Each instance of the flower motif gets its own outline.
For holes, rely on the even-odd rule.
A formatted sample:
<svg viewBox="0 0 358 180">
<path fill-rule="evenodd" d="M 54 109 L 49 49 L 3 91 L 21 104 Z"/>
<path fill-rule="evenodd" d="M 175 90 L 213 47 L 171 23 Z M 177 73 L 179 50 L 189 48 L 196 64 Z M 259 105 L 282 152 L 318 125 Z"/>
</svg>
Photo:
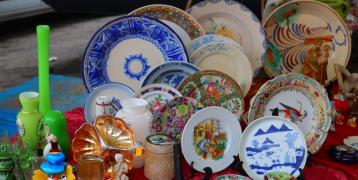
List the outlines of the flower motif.
<svg viewBox="0 0 358 180">
<path fill-rule="evenodd" d="M 142 54 L 136 54 L 132 55 L 128 56 L 130 57 L 125 58 L 125 62 L 123 68 L 124 68 L 124 72 L 129 78 L 138 80 L 138 81 L 147 74 L 151 66 L 148 63 L 148 62 L 147 58 L 143 57 Z M 133 71 L 131 68 L 131 64 L 136 61 L 138 61 L 141 65 L 141 70 L 138 72 Z"/>
</svg>

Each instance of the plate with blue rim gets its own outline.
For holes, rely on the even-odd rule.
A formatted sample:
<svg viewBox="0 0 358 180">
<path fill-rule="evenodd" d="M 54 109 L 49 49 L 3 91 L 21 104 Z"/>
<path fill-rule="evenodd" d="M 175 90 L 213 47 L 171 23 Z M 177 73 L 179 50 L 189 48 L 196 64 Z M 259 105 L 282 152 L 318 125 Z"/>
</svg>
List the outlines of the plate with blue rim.
<svg viewBox="0 0 358 180">
<path fill-rule="evenodd" d="M 233 0 L 205 0 L 196 4 L 187 10 L 202 26 L 207 34 L 219 34 L 232 39 L 242 46 L 245 51 L 245 54 L 250 60 L 254 74 L 257 75 L 261 68 L 265 57 L 266 47 L 266 39 L 265 32 L 261 24 L 261 23 L 253 12 L 245 6 Z"/>
<path fill-rule="evenodd" d="M 300 174 L 299 169 L 303 169 L 305 165 L 307 157 L 307 148 L 305 138 L 303 134 L 298 127 L 298 126 L 289 120 L 281 117 L 273 116 L 266 116 L 256 120 L 245 129 L 240 139 L 240 147 L 239 158 L 243 163 L 243 167 L 246 173 L 253 179 L 263 179 L 266 174 L 273 172 L 281 172 L 289 174 L 297 178 Z"/>
<path fill-rule="evenodd" d="M 162 64 L 153 69 L 144 79 L 142 83 L 142 87 L 151 84 L 166 84 L 174 88 L 178 88 L 181 82 L 189 76 L 197 72 L 199 72 L 199 68 L 196 66 L 192 64 L 183 62 L 169 62 Z"/>
<path fill-rule="evenodd" d="M 141 84 L 141 80 L 154 68 L 163 63 L 173 61 L 188 62 L 188 57 L 185 48 L 181 39 L 171 28 L 159 20 L 148 16 L 132 16 L 122 16 L 109 22 L 98 30 L 93 36 L 87 46 L 83 59 L 82 75 L 86 87 L 90 93 L 96 87 L 111 82 L 117 82 L 125 84 L 134 90 L 138 90 Z"/>
<path fill-rule="evenodd" d="M 134 91 L 129 87 L 124 84 L 120 83 L 107 83 L 95 88 L 88 96 L 85 103 L 84 109 L 84 113 L 86 122 L 91 124 L 93 123 L 95 118 L 96 118 L 95 111 L 96 113 L 96 101 L 97 97 L 104 96 L 108 96 L 111 100 L 111 104 L 113 108 L 111 108 L 110 113 L 114 116 L 118 110 L 122 109 L 122 107 L 120 103 L 120 100 L 132 97 L 134 93 Z"/>
</svg>

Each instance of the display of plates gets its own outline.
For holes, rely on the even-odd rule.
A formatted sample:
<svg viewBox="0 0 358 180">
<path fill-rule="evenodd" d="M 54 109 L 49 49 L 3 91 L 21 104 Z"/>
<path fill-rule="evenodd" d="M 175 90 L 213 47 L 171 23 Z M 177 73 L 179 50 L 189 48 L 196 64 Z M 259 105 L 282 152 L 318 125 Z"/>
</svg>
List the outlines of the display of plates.
<svg viewBox="0 0 358 180">
<path fill-rule="evenodd" d="M 166 135 L 173 139 L 180 140 L 184 127 L 191 116 L 197 112 L 198 110 L 202 109 L 202 105 L 195 99 L 188 97 L 182 96 L 184 97 L 177 97 L 169 101 L 165 106 L 158 116 L 159 118 L 156 125 L 155 130 L 156 130 L 156 134 L 161 134 Z"/>
<path fill-rule="evenodd" d="M 199 71 L 199 69 L 194 65 L 189 63 L 181 62 L 167 62 L 154 68 L 144 79 L 142 83 L 142 87 L 147 85 L 156 83 L 161 84 L 166 84 L 172 87 L 177 88 L 184 79 L 190 75 L 195 73 Z"/>
<path fill-rule="evenodd" d="M 263 84 L 256 95 L 251 99 L 249 112 L 248 113 L 248 122 L 251 123 L 255 120 L 261 117 L 274 115 L 284 117 L 289 119 L 296 124 L 297 124 L 305 136 L 308 148 L 311 153 L 317 152 L 324 142 L 326 138 L 332 119 L 331 115 L 332 111 L 332 108 L 325 88 L 313 79 L 302 75 L 281 75 Z"/>
<path fill-rule="evenodd" d="M 358 136 L 350 136 L 344 139 L 344 144 L 348 146 L 357 150 L 358 150 Z"/>
<path fill-rule="evenodd" d="M 216 106 L 203 109 L 198 112 L 190 118 L 185 127 L 182 135 L 181 142 L 182 151 L 185 159 L 189 164 L 193 164 L 193 168 L 203 173 L 205 167 L 210 167 L 213 173 L 221 171 L 230 165 L 234 160 L 234 156 L 237 156 L 240 148 L 239 143 L 241 132 L 241 127 L 235 115 L 226 109 L 221 107 L 214 107 Z"/>
<path fill-rule="evenodd" d="M 227 74 L 231 77 L 236 80 L 245 95 L 247 94 L 251 86 L 252 82 L 252 72 L 250 62 L 242 51 L 234 46 L 224 43 L 212 43 L 204 46 L 196 50 L 190 57 L 190 62 L 196 65 L 202 70 L 216 70 Z"/>
<path fill-rule="evenodd" d="M 177 32 L 180 37 L 183 41 L 186 47 L 189 48 L 191 40 L 200 36 L 203 36 L 205 33 L 204 29 L 201 26 L 191 15 L 184 11 L 180 9 L 173 6 L 166 5 L 160 4 L 153 4 L 155 5 L 150 5 L 139 8 L 128 14 L 133 15 L 145 15 L 157 18 L 164 22 Z"/>
<path fill-rule="evenodd" d="M 239 85 L 232 78 L 225 74 L 217 71 L 210 70 L 206 70 L 194 74 L 185 79 L 182 83 L 178 89 L 183 95 L 194 98 L 198 100 L 206 107 L 211 106 L 220 106 L 225 108 L 229 110 L 236 115 L 237 119 L 239 119 L 244 110 L 244 96 L 243 96 Z"/>
<path fill-rule="evenodd" d="M 254 179 L 264 179 L 264 175 L 273 172 L 278 172 L 276 171 L 287 173 L 296 177 L 299 175 L 299 169 L 304 168 L 307 157 L 307 148 L 304 136 L 300 130 L 295 124 L 288 120 L 280 117 L 268 116 L 256 120 L 247 127 L 241 136 L 239 157 L 242 162 L 243 160 L 243 167 L 249 176 Z"/>
<path fill-rule="evenodd" d="M 148 108 L 151 112 L 153 116 L 153 120 L 152 124 L 151 131 L 152 134 L 156 134 L 156 130 L 157 124 L 160 124 L 159 120 L 158 120 L 162 114 L 160 113 L 164 110 L 165 106 L 168 102 L 176 97 L 180 97 L 182 96 L 180 92 L 174 88 L 167 85 L 161 84 L 151 84 L 143 87 L 135 93 L 134 97 L 136 98 L 140 98 L 144 99 L 149 102 L 149 106 Z"/>
<path fill-rule="evenodd" d="M 180 61 L 187 62 L 188 58 L 183 44 L 178 35 L 170 28 L 162 22 L 154 18 L 143 16 L 123 16 L 110 22 L 99 29 L 91 39 L 85 51 L 83 63 L 83 78 L 86 86 L 89 91 L 96 87 L 109 82 L 118 82 L 123 83 L 135 90 L 140 89 L 140 82 L 152 69 L 165 62 L 174 61 Z"/>
<path fill-rule="evenodd" d="M 265 56 L 266 46 L 266 41 L 265 32 L 262 27 L 260 22 L 256 16 L 245 6 L 233 0 L 206 0 L 196 4 L 191 8 L 187 11 L 194 17 L 195 17 L 205 30 L 207 34 L 219 34 L 228 37 L 232 39 L 242 46 L 245 51 L 246 56 L 250 59 L 253 69 L 255 69 L 257 72 L 262 65 Z"/>
<path fill-rule="evenodd" d="M 225 175 L 221 175 L 214 178 L 214 180 L 250 180 L 250 178 L 236 174 L 223 174 Z"/>
<path fill-rule="evenodd" d="M 333 9 L 326 5 L 316 1 L 304 0 L 300 0 L 286 3 L 274 10 L 264 22 L 264 27 L 266 31 L 269 43 L 266 57 L 264 63 L 264 68 L 268 75 L 273 76 L 292 72 L 302 74 L 311 77 L 324 85 L 335 78 L 334 64 L 339 64 L 343 66 L 347 65 L 350 56 L 351 48 L 351 44 L 350 35 L 345 23 Z"/>
<path fill-rule="evenodd" d="M 96 117 L 95 113 L 96 111 L 96 101 L 97 97 L 102 96 L 107 96 L 111 99 L 111 103 L 114 108 L 114 112 L 110 113 L 113 115 L 120 109 L 122 108 L 120 102 L 120 100 L 124 99 L 129 98 L 135 93 L 132 89 L 125 85 L 120 83 L 108 83 L 100 86 L 94 89 L 88 96 L 85 103 L 84 109 L 84 113 L 86 122 L 92 124 L 92 123 Z"/>
</svg>

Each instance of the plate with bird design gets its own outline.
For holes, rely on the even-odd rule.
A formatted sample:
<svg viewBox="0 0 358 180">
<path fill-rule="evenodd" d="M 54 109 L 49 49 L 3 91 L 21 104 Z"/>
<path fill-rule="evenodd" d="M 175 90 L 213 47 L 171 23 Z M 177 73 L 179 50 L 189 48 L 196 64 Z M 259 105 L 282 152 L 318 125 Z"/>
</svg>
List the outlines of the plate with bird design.
<svg viewBox="0 0 358 180">
<path fill-rule="evenodd" d="M 281 75 L 263 84 L 256 95 L 251 99 L 249 112 L 248 113 L 248 122 L 249 124 L 253 122 L 257 119 L 264 116 L 280 116 L 288 119 L 298 126 L 305 136 L 308 148 L 311 153 L 317 152 L 324 142 L 327 136 L 328 130 L 330 126 L 332 118 L 331 116 L 332 108 L 325 88 L 313 79 L 306 76 L 295 74 L 289 75 Z"/>
<path fill-rule="evenodd" d="M 351 46 L 351 41 L 349 31 L 346 26 L 344 20 L 329 6 L 317 1 L 306 0 L 290 1 L 282 5 L 270 14 L 263 24 L 267 35 L 268 45 L 263 67 L 267 74 L 272 77 L 282 74 L 293 73 L 299 73 L 311 77 L 320 83 L 325 85 L 336 78 L 334 64 L 346 66 L 350 58 Z"/>
</svg>

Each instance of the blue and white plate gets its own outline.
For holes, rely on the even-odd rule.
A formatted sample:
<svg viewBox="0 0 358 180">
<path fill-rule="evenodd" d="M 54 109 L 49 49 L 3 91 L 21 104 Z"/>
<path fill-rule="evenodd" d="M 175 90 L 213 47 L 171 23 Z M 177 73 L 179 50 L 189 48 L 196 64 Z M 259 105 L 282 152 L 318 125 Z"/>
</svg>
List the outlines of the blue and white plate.
<svg viewBox="0 0 358 180">
<path fill-rule="evenodd" d="M 135 90 L 140 89 L 140 82 L 152 69 L 165 62 L 174 61 L 178 61 L 187 62 L 188 59 L 185 48 L 180 38 L 171 28 L 155 18 L 144 16 L 123 16 L 110 22 L 99 29 L 91 39 L 84 54 L 83 67 L 83 75 L 84 83 L 90 93 L 94 88 L 109 82 L 118 82 L 123 83 Z"/>
<path fill-rule="evenodd" d="M 178 88 L 181 82 L 187 77 L 199 71 L 198 67 L 192 64 L 183 62 L 167 62 L 154 68 L 144 79 L 142 83 L 142 87 L 151 84 L 166 84 L 174 88 Z"/>
<path fill-rule="evenodd" d="M 120 104 L 120 100 L 132 97 L 134 93 L 134 91 L 129 87 L 123 84 L 119 83 L 108 83 L 100 86 L 94 89 L 88 96 L 85 103 L 84 110 L 85 118 L 86 122 L 92 124 L 96 116 L 95 114 L 96 110 L 96 98 L 100 96 L 108 96 L 111 100 L 112 106 L 114 107 L 113 112 L 110 113 L 114 115 L 118 110 L 122 108 Z"/>
<path fill-rule="evenodd" d="M 305 137 L 297 126 L 289 120 L 280 117 L 270 116 L 266 116 L 256 120 L 247 127 L 243 133 L 240 140 L 240 149 L 239 156 L 241 161 L 243 161 L 243 167 L 249 176 L 255 180 L 264 179 L 265 174 L 273 172 L 283 172 L 297 177 L 299 174 L 299 169 L 304 168 L 307 157 L 307 149 Z"/>
</svg>

